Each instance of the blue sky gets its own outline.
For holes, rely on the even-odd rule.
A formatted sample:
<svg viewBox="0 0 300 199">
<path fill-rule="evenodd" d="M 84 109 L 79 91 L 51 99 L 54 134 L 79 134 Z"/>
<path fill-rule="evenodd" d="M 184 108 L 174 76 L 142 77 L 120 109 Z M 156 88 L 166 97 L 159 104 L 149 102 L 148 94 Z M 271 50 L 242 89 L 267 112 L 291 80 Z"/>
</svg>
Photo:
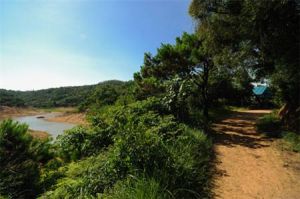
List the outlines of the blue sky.
<svg viewBox="0 0 300 199">
<path fill-rule="evenodd" d="M 188 13 L 189 0 L 69 0 L 32 0 L 28 1 L 22 0 L 0 0 L 0 88 L 19 90 L 28 90 L 64 86 L 92 84 L 111 79 L 127 80 L 132 79 L 133 73 L 139 70 L 143 62 L 144 51 L 154 53 L 161 43 L 174 43 L 176 37 L 181 35 L 183 31 L 190 32 L 194 31 L 194 24 Z"/>
</svg>

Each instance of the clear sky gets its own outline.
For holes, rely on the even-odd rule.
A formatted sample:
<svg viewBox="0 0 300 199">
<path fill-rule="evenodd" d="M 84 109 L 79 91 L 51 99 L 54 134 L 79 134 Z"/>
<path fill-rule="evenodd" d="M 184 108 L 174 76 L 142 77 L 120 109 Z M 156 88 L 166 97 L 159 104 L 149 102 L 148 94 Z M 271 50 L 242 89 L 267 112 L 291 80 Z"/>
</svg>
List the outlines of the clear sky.
<svg viewBox="0 0 300 199">
<path fill-rule="evenodd" d="M 189 0 L 69 0 L 0 0 L 0 88 L 19 90 L 29 90 L 53 87 L 92 84 L 111 79 L 127 80 L 132 79 L 133 73 L 139 70 L 143 62 L 144 51 L 154 53 L 161 43 L 174 43 L 176 37 L 181 35 L 183 31 L 192 32 L 194 28 L 193 22 L 188 13 Z"/>
</svg>

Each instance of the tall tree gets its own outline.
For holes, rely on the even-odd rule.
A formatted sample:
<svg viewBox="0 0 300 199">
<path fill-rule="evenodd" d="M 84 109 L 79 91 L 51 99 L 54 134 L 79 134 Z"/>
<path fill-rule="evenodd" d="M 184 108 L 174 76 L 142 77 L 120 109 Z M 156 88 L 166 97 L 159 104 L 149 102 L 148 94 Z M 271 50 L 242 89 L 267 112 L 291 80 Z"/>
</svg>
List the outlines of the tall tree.
<svg viewBox="0 0 300 199">
<path fill-rule="evenodd" d="M 209 91 L 209 81 L 214 65 L 213 58 L 210 53 L 211 53 L 204 38 L 201 38 L 194 34 L 183 33 L 182 37 L 176 39 L 176 45 L 164 44 L 157 50 L 157 53 L 154 57 L 147 53 L 145 54 L 144 63 L 140 72 L 135 74 L 135 79 L 141 90 L 150 92 L 150 95 L 158 95 L 166 90 L 162 88 L 157 88 L 164 82 L 175 78 L 184 80 L 190 80 L 197 88 L 196 92 L 200 92 L 201 94 L 202 109 L 205 120 L 208 120 L 208 109 L 210 104 L 210 100 L 208 95 Z M 172 88 L 178 88 L 178 93 L 181 86 L 176 86 Z M 207 121 L 203 123 L 207 124 Z"/>
</svg>

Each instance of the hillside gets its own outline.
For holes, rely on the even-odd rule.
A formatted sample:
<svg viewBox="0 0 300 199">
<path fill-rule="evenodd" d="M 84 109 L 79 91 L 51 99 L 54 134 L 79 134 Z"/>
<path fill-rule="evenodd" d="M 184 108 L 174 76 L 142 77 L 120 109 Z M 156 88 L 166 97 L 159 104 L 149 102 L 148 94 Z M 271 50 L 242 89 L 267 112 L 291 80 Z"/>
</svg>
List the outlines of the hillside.
<svg viewBox="0 0 300 199">
<path fill-rule="evenodd" d="M 116 80 L 111 80 L 109 81 L 105 81 L 94 85 L 74 86 L 54 88 L 45 89 L 34 91 L 16 91 L 10 90 L 0 89 L 0 106 L 10 106 L 25 107 L 29 106 L 36 107 L 56 107 L 73 106 L 77 106 L 82 103 L 84 103 L 87 99 L 89 97 L 94 93 L 96 89 L 100 89 L 106 87 L 112 87 L 116 88 L 122 86 L 127 83 L 122 81 Z"/>
</svg>

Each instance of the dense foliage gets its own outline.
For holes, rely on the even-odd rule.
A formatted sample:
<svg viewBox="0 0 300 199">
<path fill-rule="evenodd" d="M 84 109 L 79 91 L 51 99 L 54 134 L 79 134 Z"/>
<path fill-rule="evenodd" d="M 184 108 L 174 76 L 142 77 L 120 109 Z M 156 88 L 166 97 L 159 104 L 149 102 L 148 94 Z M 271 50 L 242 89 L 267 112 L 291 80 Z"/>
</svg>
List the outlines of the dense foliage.
<svg viewBox="0 0 300 199">
<path fill-rule="evenodd" d="M 10 120 L 5 120 L 0 125 L 0 194 L 12 198 L 34 198 L 41 191 L 41 187 L 39 183 L 40 175 L 40 167 L 53 157 L 49 150 L 50 146 L 48 140 L 42 141 L 34 139 L 27 133 L 28 127 L 24 124 L 19 124 Z"/>
<path fill-rule="evenodd" d="M 207 132 L 209 120 L 209 109 L 215 106 L 219 106 L 222 101 L 228 104 L 237 105 L 247 104 L 247 98 L 249 100 L 252 93 L 251 78 L 247 71 L 241 67 L 235 67 L 227 68 L 215 61 L 215 55 L 207 45 L 207 38 L 198 36 L 195 34 L 184 33 L 181 37 L 176 38 L 176 42 L 174 45 L 168 44 L 164 44 L 157 50 L 157 54 L 153 56 L 147 52 L 144 57 L 144 62 L 140 72 L 135 73 L 134 77 L 137 84 L 136 91 L 136 97 L 139 99 L 144 99 L 150 96 L 154 96 L 161 97 L 171 113 L 180 121 L 191 123 L 199 123 Z"/>
<path fill-rule="evenodd" d="M 57 107 L 76 106 L 80 106 L 81 110 L 83 110 L 88 107 L 88 105 L 96 103 L 112 103 L 121 95 L 125 92 L 126 85 L 130 83 L 114 80 L 110 80 L 112 81 L 107 81 L 94 85 L 53 88 L 34 91 L 15 91 L 0 89 L 0 106 L 22 106 L 45 107 Z"/>
<path fill-rule="evenodd" d="M 149 98 L 145 100 L 125 105 L 109 106 L 111 111 L 107 112 L 107 106 L 104 111 L 99 110 L 98 115 L 91 115 L 91 127 L 77 127 L 58 137 L 50 148 L 55 153 L 52 157 L 50 152 L 38 155 L 39 148 L 30 148 L 35 141 L 26 133 L 26 126 L 8 121 L 3 122 L 1 128 L 5 135 L 18 134 L 27 138 L 19 145 L 26 144 L 27 149 L 15 153 L 24 158 L 33 158 L 33 163 L 28 167 L 23 167 L 25 178 L 15 179 L 19 183 L 23 183 L 32 188 L 32 195 L 25 195 L 29 199 L 40 193 L 40 187 L 48 191 L 40 197 L 45 198 L 70 198 L 85 197 L 94 198 L 98 197 L 111 198 L 120 197 L 120 192 L 134 196 L 139 197 L 139 194 L 167 198 L 197 198 L 207 195 L 209 162 L 210 158 L 211 143 L 201 131 L 192 129 L 185 125 L 177 122 L 172 115 L 161 114 L 162 106 L 158 98 Z M 8 175 L 10 166 L 3 163 L 3 175 Z M 10 187 L 4 181 L 0 186 L 2 191 Z M 0 192 L 3 195 L 10 197 L 12 192 L 8 190 Z M 44 160 L 43 164 L 37 164 L 36 156 Z M 33 157 L 28 153 L 24 154 L 27 150 L 35 152 Z M 5 147 L 2 143 L 8 138 L 1 138 L 1 145 Z M 25 189 L 25 185 L 19 184 L 21 190 Z M 32 184 L 27 183 L 29 174 Z M 16 162 L 19 167 L 23 162 Z M 5 181 L 11 179 L 4 176 Z M 9 157 L 6 153 L 3 157 Z M 11 129 L 8 134 L 7 129 Z M 44 144 L 39 146 L 43 148 Z"/>
<path fill-rule="evenodd" d="M 274 90 L 278 102 L 286 104 L 287 109 L 284 113 L 282 118 L 286 126 L 299 132 L 300 104 L 300 74 L 299 65 L 300 61 L 299 34 L 300 27 L 299 2 L 295 0 L 273 0 L 267 1 L 253 0 L 242 0 L 238 1 L 232 0 L 209 0 L 205 1 L 199 0 L 193 0 L 190 6 L 190 14 L 198 23 L 198 28 L 197 33 L 200 37 L 206 35 L 210 47 L 214 52 L 214 56 L 222 65 L 227 66 L 238 65 L 249 69 L 256 78 L 268 78 L 275 89 Z"/>
<path fill-rule="evenodd" d="M 15 106 L 19 107 L 20 106 L 24 106 L 25 104 L 25 102 L 17 96 L 16 92 L 14 91 L 10 91 L 2 89 L 0 89 L 0 105 L 3 106 Z"/>
</svg>

